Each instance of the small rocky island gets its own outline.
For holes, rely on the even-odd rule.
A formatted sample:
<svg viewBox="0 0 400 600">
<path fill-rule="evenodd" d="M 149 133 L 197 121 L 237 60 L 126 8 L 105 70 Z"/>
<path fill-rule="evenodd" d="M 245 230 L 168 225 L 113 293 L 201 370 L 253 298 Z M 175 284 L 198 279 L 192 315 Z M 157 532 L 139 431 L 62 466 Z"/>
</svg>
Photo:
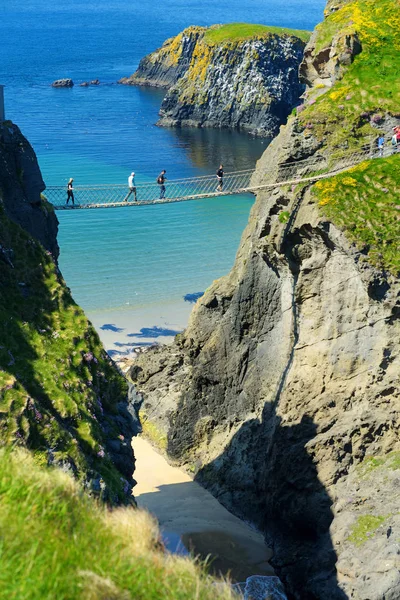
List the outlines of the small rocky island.
<svg viewBox="0 0 400 600">
<path fill-rule="evenodd" d="M 132 76 L 119 80 L 123 84 L 162 87 L 168 90 L 161 107 L 159 126 L 180 126 L 232 128 L 267 137 L 276 135 L 304 91 L 304 85 L 299 81 L 298 72 L 309 33 L 267 26 L 236 23 L 225 25 L 216 25 L 209 28 L 199 27 L 189 27 L 177 36 L 166 41 L 161 48 L 142 59 L 136 72 Z"/>
</svg>

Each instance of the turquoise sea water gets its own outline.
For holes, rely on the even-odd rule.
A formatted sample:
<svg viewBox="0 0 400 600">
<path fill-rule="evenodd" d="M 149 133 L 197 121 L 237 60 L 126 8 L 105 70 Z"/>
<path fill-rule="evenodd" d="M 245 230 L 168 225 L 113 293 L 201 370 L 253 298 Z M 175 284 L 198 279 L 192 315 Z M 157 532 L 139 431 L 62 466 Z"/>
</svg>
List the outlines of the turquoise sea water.
<svg viewBox="0 0 400 600">
<path fill-rule="evenodd" d="M 133 72 L 142 56 L 160 46 L 164 40 L 192 24 L 207 25 L 220 22 L 245 21 L 305 29 L 311 29 L 321 18 L 325 0 L 222 0 L 217 3 L 210 0 L 166 0 L 162 3 L 113 0 L 71 0 L 67 3 L 56 0 L 4 0 L 0 25 L 0 83 L 6 86 L 6 116 L 19 125 L 36 150 L 46 183 L 50 185 L 65 185 L 68 177 L 74 177 L 76 184 L 125 182 L 132 168 L 137 174 L 137 181 L 154 178 L 163 167 L 171 179 L 214 172 L 220 161 L 230 170 L 253 167 L 266 146 L 266 142 L 235 133 L 214 131 L 161 129 L 154 126 L 163 91 L 116 85 L 118 79 Z M 212 281 L 230 270 L 253 201 L 251 197 L 232 197 L 164 206 L 59 213 L 60 224 L 61 270 L 76 299 L 88 312 L 149 305 L 182 299 L 185 294 L 203 291 Z M 58 77 L 70 77 L 76 82 L 98 78 L 102 85 L 88 88 L 54 89 L 49 84 Z"/>
</svg>

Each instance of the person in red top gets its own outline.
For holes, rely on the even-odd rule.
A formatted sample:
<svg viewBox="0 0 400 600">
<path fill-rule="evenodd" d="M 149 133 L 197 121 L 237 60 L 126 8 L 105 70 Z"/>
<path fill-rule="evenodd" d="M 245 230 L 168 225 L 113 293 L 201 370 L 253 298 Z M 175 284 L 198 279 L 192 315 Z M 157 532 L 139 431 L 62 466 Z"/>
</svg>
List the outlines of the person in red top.
<svg viewBox="0 0 400 600">
<path fill-rule="evenodd" d="M 397 151 L 396 150 L 400 152 L 400 126 L 398 126 L 393 128 L 393 135 L 392 139 L 393 151 Z"/>
</svg>

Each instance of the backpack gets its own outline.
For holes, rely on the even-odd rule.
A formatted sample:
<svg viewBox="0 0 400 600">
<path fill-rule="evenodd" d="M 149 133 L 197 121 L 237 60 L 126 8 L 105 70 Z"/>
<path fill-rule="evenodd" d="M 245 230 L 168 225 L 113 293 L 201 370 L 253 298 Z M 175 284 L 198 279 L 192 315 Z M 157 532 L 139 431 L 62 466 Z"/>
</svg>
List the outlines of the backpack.
<svg viewBox="0 0 400 600">
<path fill-rule="evenodd" d="M 162 175 L 159 175 L 157 179 L 157 184 L 162 184 L 164 183 L 164 179 Z"/>
</svg>

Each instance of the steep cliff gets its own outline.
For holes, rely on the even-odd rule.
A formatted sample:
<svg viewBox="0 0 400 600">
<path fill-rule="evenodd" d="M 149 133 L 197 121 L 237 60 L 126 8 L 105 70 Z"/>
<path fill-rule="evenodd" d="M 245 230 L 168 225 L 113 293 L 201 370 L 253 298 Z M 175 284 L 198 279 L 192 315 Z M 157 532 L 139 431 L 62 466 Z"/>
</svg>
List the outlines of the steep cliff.
<svg viewBox="0 0 400 600">
<path fill-rule="evenodd" d="M 166 42 L 163 47 L 143 59 L 135 75 L 120 81 L 127 84 L 160 86 L 170 88 L 161 106 L 159 126 L 182 126 L 234 128 L 260 135 L 273 136 L 298 102 L 304 88 L 298 78 L 298 68 L 302 58 L 307 33 L 263 26 L 240 24 L 232 24 L 210 28 L 192 27 Z"/>
<path fill-rule="evenodd" d="M 52 207 L 41 196 L 44 185 L 34 152 L 17 127 L 11 123 L 0 125 L 0 445 L 8 447 L 17 445 L 28 448 L 39 465 L 57 465 L 70 472 L 92 492 L 111 502 L 128 502 L 130 498 L 134 463 L 130 442 L 134 428 L 134 413 L 128 402 L 126 384 L 108 358 L 95 331 L 81 310 L 74 302 L 57 266 L 58 247 L 56 236 L 58 223 Z"/>
<path fill-rule="evenodd" d="M 314 185 L 289 186 L 258 194 L 231 273 L 212 285 L 194 307 L 188 328 L 170 348 L 158 349 L 139 358 L 130 375 L 143 396 L 142 411 L 152 437 L 164 440 L 169 457 L 184 466 L 232 510 L 262 527 L 275 552 L 273 562 L 292 599 L 321 599 L 394 600 L 400 596 L 400 566 L 398 540 L 400 532 L 399 501 L 396 491 L 400 466 L 399 414 L 400 320 L 400 221 L 399 217 L 400 159 L 398 155 L 361 163 L 350 170 Z M 390 137 L 392 127 L 400 124 L 398 109 L 400 89 L 396 75 L 399 65 L 399 42 L 394 34 L 400 24 L 399 3 L 395 0 L 361 0 L 329 4 L 325 22 L 316 29 L 301 70 L 310 87 L 304 103 L 259 161 L 253 183 L 272 183 L 282 178 L 282 164 L 318 155 L 325 156 L 331 167 L 340 166 L 349 154 L 375 139 L 379 131 Z M 301 176 L 303 164 L 291 168 Z"/>
</svg>

